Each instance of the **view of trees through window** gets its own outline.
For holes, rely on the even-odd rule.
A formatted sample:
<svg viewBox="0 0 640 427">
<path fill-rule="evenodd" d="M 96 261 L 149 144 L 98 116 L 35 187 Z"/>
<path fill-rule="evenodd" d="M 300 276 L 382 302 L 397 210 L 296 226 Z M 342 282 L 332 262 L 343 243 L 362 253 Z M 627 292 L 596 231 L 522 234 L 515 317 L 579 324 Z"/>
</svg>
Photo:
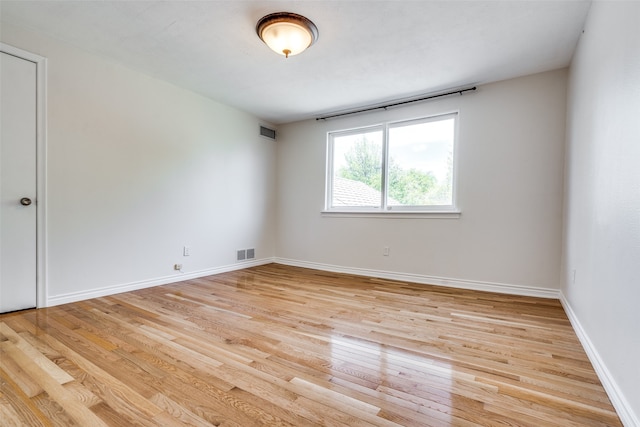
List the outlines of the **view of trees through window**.
<svg viewBox="0 0 640 427">
<path fill-rule="evenodd" d="M 371 206 L 373 202 L 378 206 L 382 203 L 383 187 L 383 159 L 385 142 L 388 153 L 386 168 L 387 190 L 386 205 L 390 207 L 399 206 L 433 206 L 453 204 L 453 146 L 455 119 L 451 116 L 442 119 L 402 123 L 389 126 L 386 141 L 383 133 L 384 129 L 375 129 L 365 132 L 333 136 L 334 205 Z M 345 186 L 345 180 L 353 181 L 364 184 L 379 195 L 377 203 L 373 198 L 349 201 L 344 199 L 342 192 L 338 191 L 335 178 L 342 178 L 340 186 Z"/>
</svg>

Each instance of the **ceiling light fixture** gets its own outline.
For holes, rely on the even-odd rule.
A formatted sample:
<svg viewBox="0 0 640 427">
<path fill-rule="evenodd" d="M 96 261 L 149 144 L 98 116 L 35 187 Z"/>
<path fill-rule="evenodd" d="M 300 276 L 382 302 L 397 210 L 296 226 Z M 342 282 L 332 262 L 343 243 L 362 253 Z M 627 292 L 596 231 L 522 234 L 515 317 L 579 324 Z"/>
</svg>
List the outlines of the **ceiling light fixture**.
<svg viewBox="0 0 640 427">
<path fill-rule="evenodd" d="M 318 39 L 318 30 L 314 23 L 305 17 L 294 13 L 286 12 L 279 12 L 265 16 L 259 20 L 256 27 L 256 31 L 258 35 L 273 51 L 286 57 L 296 55 L 302 52 L 313 44 Z"/>
</svg>

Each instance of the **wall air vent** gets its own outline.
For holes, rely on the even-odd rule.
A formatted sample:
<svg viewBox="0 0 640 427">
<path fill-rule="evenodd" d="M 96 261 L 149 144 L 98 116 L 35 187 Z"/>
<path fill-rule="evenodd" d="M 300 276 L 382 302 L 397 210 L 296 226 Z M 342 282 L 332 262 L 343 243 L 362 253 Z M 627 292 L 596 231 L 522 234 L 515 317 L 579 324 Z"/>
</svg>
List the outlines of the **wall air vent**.
<svg viewBox="0 0 640 427">
<path fill-rule="evenodd" d="M 264 126 L 260 126 L 260 135 L 267 138 L 274 140 L 276 139 L 276 131 L 272 129 L 268 128 Z"/>
</svg>

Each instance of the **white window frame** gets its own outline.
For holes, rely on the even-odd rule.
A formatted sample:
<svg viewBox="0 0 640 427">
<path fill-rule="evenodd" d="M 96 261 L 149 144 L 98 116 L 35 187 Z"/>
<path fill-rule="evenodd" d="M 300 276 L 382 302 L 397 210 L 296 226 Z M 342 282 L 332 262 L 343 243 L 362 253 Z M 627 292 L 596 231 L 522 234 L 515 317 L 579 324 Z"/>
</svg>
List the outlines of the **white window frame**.
<svg viewBox="0 0 640 427">
<path fill-rule="evenodd" d="M 454 111 L 445 113 L 412 119 L 385 122 L 373 125 L 327 132 L 327 140 L 325 208 L 322 212 L 323 216 L 359 216 L 404 217 L 413 218 L 417 217 L 456 218 L 460 215 L 457 202 L 457 183 L 458 169 L 457 165 L 459 112 Z M 388 180 L 389 132 L 390 128 L 443 120 L 454 118 L 452 193 L 452 205 L 392 206 L 387 206 Z M 375 207 L 357 206 L 346 206 L 332 207 L 334 168 L 333 162 L 334 150 L 334 139 L 338 137 L 370 132 L 377 130 L 382 131 L 382 188 L 380 205 Z"/>
</svg>

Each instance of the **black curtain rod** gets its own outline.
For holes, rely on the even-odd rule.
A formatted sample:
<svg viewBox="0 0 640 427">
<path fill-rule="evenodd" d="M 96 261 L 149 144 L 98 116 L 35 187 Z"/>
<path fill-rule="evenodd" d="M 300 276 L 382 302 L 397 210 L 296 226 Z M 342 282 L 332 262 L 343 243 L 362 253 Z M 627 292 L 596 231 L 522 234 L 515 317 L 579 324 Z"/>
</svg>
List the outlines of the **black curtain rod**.
<svg viewBox="0 0 640 427">
<path fill-rule="evenodd" d="M 461 95 L 465 92 L 471 91 L 475 91 L 477 87 L 473 87 L 467 88 L 451 91 L 446 93 L 442 93 L 414 99 L 383 105 L 356 110 L 325 116 L 319 117 L 315 120 L 324 120 L 348 115 L 372 111 L 380 109 L 385 109 L 414 102 L 418 102 L 440 97 L 448 96 L 456 94 L 460 94 Z"/>
</svg>

